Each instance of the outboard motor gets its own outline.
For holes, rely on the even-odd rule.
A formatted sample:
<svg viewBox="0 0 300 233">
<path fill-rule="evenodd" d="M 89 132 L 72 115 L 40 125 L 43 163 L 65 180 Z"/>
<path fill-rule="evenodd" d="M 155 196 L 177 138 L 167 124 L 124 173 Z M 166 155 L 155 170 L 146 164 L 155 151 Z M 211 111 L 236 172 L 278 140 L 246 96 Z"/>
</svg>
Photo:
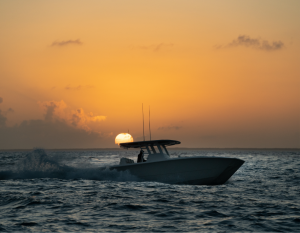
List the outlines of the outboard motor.
<svg viewBox="0 0 300 233">
<path fill-rule="evenodd" d="M 126 158 L 125 159 L 124 157 L 120 159 L 120 164 L 118 165 L 122 165 L 133 164 L 134 162 L 134 160 Z"/>
</svg>

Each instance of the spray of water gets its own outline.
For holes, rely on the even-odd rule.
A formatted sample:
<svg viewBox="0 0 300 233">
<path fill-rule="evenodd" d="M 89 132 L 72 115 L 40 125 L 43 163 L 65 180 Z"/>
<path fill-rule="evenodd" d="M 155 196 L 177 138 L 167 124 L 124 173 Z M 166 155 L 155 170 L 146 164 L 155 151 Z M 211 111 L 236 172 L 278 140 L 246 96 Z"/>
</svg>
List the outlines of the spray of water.
<svg viewBox="0 0 300 233">
<path fill-rule="evenodd" d="M 111 170 L 107 167 L 92 167 L 87 165 L 83 167 L 79 168 L 59 164 L 60 158 L 53 156 L 48 156 L 44 149 L 36 149 L 26 155 L 25 158 L 17 163 L 12 170 L 2 171 L 0 173 L 0 180 L 13 179 L 25 179 L 46 178 L 69 179 L 77 179 L 100 180 L 125 181 L 139 181 L 139 179 L 131 174 L 127 171 L 123 172 L 119 172 L 115 170 Z"/>
</svg>

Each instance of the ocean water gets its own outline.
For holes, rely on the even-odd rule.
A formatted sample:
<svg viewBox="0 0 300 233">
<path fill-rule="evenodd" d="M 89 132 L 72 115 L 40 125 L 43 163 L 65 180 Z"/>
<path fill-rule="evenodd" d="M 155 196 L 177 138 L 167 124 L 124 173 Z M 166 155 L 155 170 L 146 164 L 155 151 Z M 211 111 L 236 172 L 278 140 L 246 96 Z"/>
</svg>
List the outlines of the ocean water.
<svg viewBox="0 0 300 233">
<path fill-rule="evenodd" d="M 95 150 L 51 151 L 38 149 L 31 151 L 0 151 L 0 231 L 83 231 L 87 232 L 100 231 L 133 231 L 137 232 L 152 231 L 170 232 L 183 231 L 258 231 L 262 232 L 269 231 L 300 232 L 300 150 L 170 150 L 171 157 L 186 156 L 219 156 L 239 158 L 246 162 L 242 166 L 225 185 L 209 186 L 177 185 L 142 181 L 128 173 L 105 170 L 100 171 L 99 167 L 118 164 L 120 157 L 127 157 L 136 160 L 137 150 Z"/>
</svg>

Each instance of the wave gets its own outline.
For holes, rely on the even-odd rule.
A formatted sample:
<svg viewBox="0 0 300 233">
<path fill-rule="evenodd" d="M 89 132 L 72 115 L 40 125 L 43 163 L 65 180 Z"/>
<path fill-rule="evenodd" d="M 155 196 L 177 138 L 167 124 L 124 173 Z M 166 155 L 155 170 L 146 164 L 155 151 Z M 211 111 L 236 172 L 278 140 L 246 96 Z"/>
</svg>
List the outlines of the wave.
<svg viewBox="0 0 300 233">
<path fill-rule="evenodd" d="M 46 178 L 69 179 L 77 179 L 100 180 L 125 181 L 140 181 L 140 179 L 132 175 L 127 171 L 122 172 L 122 171 L 111 170 L 107 167 L 93 167 L 77 168 L 65 165 L 62 165 L 58 162 L 60 159 L 56 157 L 49 157 L 44 149 L 36 149 L 26 155 L 25 158 L 16 164 L 13 169 L 10 170 L 0 171 L 0 180 L 17 179 L 25 179 Z"/>
</svg>

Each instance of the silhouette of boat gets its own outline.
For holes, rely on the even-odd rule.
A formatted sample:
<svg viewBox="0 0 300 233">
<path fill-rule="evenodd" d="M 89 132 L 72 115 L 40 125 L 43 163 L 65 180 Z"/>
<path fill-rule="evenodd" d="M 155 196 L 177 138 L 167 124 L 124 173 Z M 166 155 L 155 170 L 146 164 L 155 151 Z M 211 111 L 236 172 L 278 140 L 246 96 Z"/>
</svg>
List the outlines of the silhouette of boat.
<svg viewBox="0 0 300 233">
<path fill-rule="evenodd" d="M 150 141 L 144 141 L 124 143 L 120 143 L 120 147 L 125 149 L 134 148 L 140 148 L 141 150 L 136 164 L 133 160 L 126 158 L 120 158 L 120 164 L 108 168 L 112 170 L 114 169 L 118 171 L 128 171 L 133 175 L 145 181 L 155 181 L 174 184 L 210 185 L 218 185 L 223 184 L 243 165 L 244 161 L 236 158 L 216 157 L 201 156 L 191 157 L 185 157 L 171 158 L 166 147 L 169 146 L 180 144 L 180 141 L 170 140 L 152 140 Z M 146 161 L 144 156 L 148 159 Z"/>
</svg>

